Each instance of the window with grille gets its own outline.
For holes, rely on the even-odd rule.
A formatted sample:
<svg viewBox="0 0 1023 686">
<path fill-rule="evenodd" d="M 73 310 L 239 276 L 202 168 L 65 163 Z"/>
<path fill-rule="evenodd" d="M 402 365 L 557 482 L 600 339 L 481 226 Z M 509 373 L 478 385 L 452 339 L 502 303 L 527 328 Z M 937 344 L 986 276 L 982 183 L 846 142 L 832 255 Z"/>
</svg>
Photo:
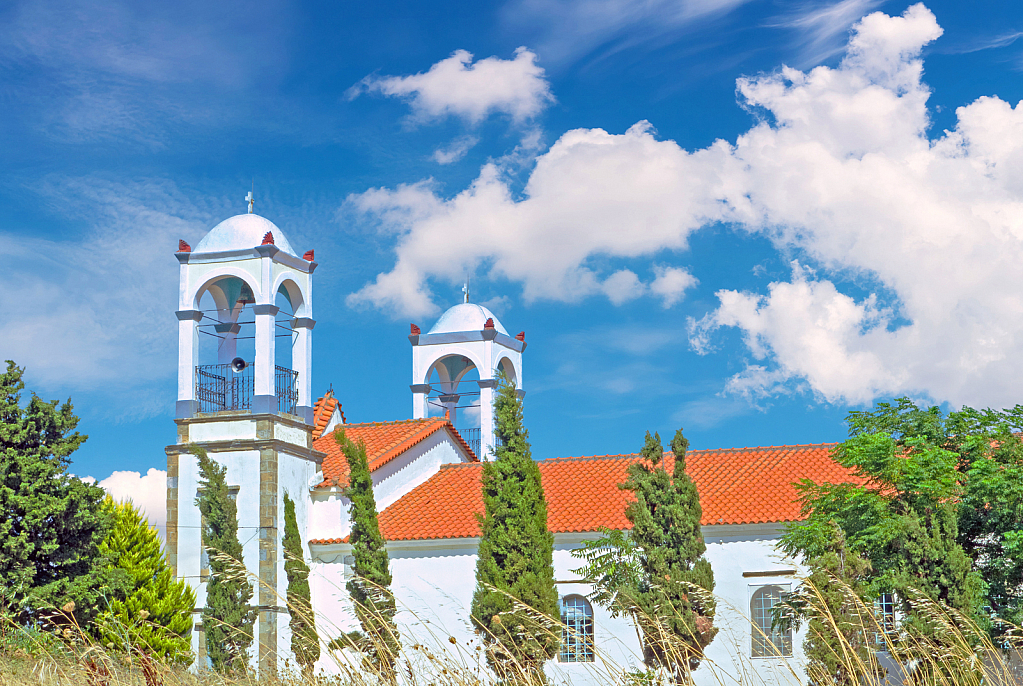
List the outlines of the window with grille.
<svg viewBox="0 0 1023 686">
<path fill-rule="evenodd" d="M 573 595 L 563 598 L 561 608 L 561 617 L 563 625 L 563 634 L 559 658 L 559 662 L 594 662 L 593 642 L 594 634 L 593 612 L 590 604 L 583 596 Z"/>
<path fill-rule="evenodd" d="M 778 586 L 764 586 L 756 589 L 751 599 L 752 637 L 752 657 L 769 657 L 792 656 L 792 637 L 791 630 L 774 625 L 774 615 L 773 608 L 782 602 L 782 595 L 788 590 Z"/>
<path fill-rule="evenodd" d="M 874 602 L 874 610 L 878 630 L 874 634 L 874 639 L 875 645 L 883 649 L 886 645 L 886 635 L 890 636 L 894 633 L 896 626 L 895 608 L 894 597 L 892 593 L 881 593 Z"/>
</svg>

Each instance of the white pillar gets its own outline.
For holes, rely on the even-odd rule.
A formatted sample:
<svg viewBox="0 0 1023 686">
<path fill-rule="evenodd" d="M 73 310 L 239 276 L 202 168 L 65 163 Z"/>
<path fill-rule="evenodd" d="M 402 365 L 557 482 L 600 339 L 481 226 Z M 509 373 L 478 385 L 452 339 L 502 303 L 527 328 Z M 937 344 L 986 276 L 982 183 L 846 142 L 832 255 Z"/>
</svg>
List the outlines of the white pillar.
<svg viewBox="0 0 1023 686">
<path fill-rule="evenodd" d="M 298 386 L 298 414 L 305 418 L 306 423 L 313 424 L 312 379 L 312 331 L 315 325 L 315 320 L 306 317 L 292 319 L 294 334 L 292 354 L 292 362 L 294 369 L 298 374 L 297 382 Z"/>
<path fill-rule="evenodd" d="M 198 348 L 198 323 L 202 318 L 202 313 L 197 310 L 180 310 L 176 312 L 179 323 L 178 391 L 175 412 L 176 418 L 190 418 L 197 412 L 195 389 L 195 367 L 197 362 Z"/>
<path fill-rule="evenodd" d="M 482 454 L 477 456 L 482 460 L 489 461 L 492 457 L 491 452 L 495 445 L 494 424 L 494 411 L 493 406 L 497 382 L 495 379 L 481 379 L 479 383 L 480 389 L 480 415 L 481 445 L 480 450 Z"/>
<path fill-rule="evenodd" d="M 255 317 L 255 345 L 253 413 L 274 413 L 278 412 L 275 385 L 275 315 L 280 311 L 278 307 L 268 304 L 252 306 Z"/>
</svg>

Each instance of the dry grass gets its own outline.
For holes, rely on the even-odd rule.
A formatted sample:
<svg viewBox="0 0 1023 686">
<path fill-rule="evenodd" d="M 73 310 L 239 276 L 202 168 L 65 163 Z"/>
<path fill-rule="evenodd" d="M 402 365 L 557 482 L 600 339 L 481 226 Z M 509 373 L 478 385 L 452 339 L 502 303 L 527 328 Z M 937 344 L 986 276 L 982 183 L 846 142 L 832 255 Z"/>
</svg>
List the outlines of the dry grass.
<svg viewBox="0 0 1023 686">
<path fill-rule="evenodd" d="M 274 675 L 229 677 L 154 661 L 138 648 L 118 653 L 97 645 L 74 625 L 29 630 L 0 620 L 0 686 L 239 686 L 378 686 L 390 683 L 406 686 L 491 686 L 496 680 L 486 665 L 485 644 L 478 640 L 466 644 L 448 636 L 402 634 L 403 651 L 396 657 L 396 672 L 393 679 L 374 670 L 355 649 L 329 650 L 325 642 L 320 649 L 333 663 L 335 676 L 316 676 L 287 668 Z M 918 613 L 927 617 L 937 629 L 933 640 L 924 640 L 904 632 L 884 633 L 871 607 L 849 593 L 850 602 L 856 603 L 863 633 L 882 636 L 884 653 L 901 656 L 897 662 L 875 654 L 861 661 L 851 646 L 840 644 L 836 650 L 847 670 L 864 686 L 884 686 L 905 683 L 933 686 L 1015 686 L 1020 683 L 1019 628 L 1011 627 L 1005 642 L 996 648 L 984 632 L 954 612 L 923 597 L 913 600 Z M 719 686 L 775 686 L 805 684 L 808 676 L 796 672 L 791 660 L 768 676 L 741 650 L 727 666 L 705 659 L 694 675 L 701 683 Z M 588 681 L 609 686 L 657 686 L 671 681 L 667 674 L 636 673 L 597 651 L 595 661 L 587 666 Z M 813 588 L 804 583 L 811 611 L 817 613 L 826 631 L 834 632 L 835 623 Z M 667 634 L 661 639 L 669 652 L 683 656 L 688 647 Z M 560 631 L 559 621 L 537 616 L 537 621 L 553 631 Z M 826 675 L 816 674 L 810 681 L 823 686 L 830 683 Z M 342 635 L 342 631 L 319 625 L 322 634 Z M 719 611 L 728 604 L 718 599 Z"/>
</svg>

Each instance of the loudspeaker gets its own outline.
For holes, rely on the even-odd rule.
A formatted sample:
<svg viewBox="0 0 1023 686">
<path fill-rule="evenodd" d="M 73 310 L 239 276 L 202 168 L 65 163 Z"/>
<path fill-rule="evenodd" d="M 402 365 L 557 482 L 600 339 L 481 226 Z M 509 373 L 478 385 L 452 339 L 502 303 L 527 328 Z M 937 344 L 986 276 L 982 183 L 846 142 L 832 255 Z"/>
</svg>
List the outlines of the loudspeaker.
<svg viewBox="0 0 1023 686">
<path fill-rule="evenodd" d="M 233 372 L 238 373 L 242 372 L 248 365 L 243 358 L 237 357 L 230 362 L 230 366 Z"/>
</svg>

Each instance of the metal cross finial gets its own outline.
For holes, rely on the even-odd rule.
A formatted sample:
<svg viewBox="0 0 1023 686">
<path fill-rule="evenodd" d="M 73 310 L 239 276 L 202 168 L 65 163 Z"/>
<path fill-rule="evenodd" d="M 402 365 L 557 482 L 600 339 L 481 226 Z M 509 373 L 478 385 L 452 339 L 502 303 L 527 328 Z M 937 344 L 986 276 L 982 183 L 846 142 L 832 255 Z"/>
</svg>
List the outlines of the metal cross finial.
<svg viewBox="0 0 1023 686">
<path fill-rule="evenodd" d="M 464 303 L 469 303 L 469 295 L 468 280 L 463 285 L 462 291 L 464 295 Z"/>
<path fill-rule="evenodd" d="M 254 197 L 252 192 L 250 191 L 247 195 L 245 199 L 248 203 L 248 213 L 253 213 Z"/>
</svg>

